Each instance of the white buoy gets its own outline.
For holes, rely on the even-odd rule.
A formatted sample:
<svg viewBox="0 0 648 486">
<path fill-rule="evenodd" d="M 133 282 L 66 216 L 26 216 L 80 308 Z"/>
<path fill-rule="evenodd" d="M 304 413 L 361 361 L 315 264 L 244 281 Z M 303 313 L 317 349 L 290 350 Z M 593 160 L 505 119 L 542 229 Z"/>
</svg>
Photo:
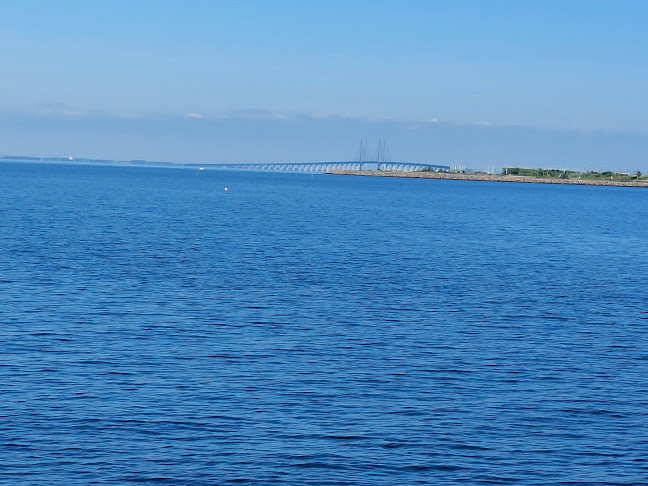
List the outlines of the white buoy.
<svg viewBox="0 0 648 486">
<path fill-rule="evenodd" d="M 228 189 L 226 186 L 224 189 L 224 192 L 227 192 L 228 190 Z"/>
</svg>

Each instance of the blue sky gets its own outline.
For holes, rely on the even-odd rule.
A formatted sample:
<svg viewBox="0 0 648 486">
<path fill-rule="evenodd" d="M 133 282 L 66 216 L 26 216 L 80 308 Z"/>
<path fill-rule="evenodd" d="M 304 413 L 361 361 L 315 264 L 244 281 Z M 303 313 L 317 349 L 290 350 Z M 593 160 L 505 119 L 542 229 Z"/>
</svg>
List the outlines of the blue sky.
<svg viewBox="0 0 648 486">
<path fill-rule="evenodd" d="M 0 154 L 14 153 L 211 162 L 251 160 L 326 160 L 353 157 L 360 138 L 386 137 L 394 159 L 463 163 L 477 167 L 518 162 L 539 165 L 648 167 L 648 127 L 646 87 L 648 83 L 648 1 L 470 1 L 466 0 L 354 1 L 216 1 L 43 1 L 0 1 L 0 67 Z"/>
</svg>

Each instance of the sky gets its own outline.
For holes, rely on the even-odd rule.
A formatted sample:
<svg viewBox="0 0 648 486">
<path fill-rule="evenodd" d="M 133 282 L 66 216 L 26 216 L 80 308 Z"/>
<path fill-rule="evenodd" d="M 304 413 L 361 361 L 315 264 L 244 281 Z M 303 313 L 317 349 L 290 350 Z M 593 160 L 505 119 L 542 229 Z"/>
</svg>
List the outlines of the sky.
<svg viewBox="0 0 648 486">
<path fill-rule="evenodd" d="M 648 2 L 637 0 L 600 1 L 416 0 L 275 0 L 138 0 L 0 1 L 0 154 L 205 162 L 353 160 L 363 138 L 376 149 L 379 136 L 386 139 L 390 155 L 396 160 L 468 165 L 477 168 L 515 164 L 535 167 L 648 169 L 648 28 Z"/>
</svg>

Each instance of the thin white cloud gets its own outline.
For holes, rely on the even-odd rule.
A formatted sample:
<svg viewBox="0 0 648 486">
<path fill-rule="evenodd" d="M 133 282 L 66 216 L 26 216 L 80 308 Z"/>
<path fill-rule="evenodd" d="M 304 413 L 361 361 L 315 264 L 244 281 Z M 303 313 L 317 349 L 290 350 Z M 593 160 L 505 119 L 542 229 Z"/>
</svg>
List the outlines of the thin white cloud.
<svg viewBox="0 0 648 486">
<path fill-rule="evenodd" d="M 123 112 L 113 112 L 115 113 L 110 113 L 110 116 L 117 118 L 124 119 L 137 119 L 138 117 L 137 115 L 133 113 Z"/>
<path fill-rule="evenodd" d="M 437 117 L 425 119 L 412 119 L 396 117 L 368 115 L 359 115 L 322 112 L 311 112 L 301 115 L 305 118 L 308 118 L 316 120 L 338 120 L 353 121 L 373 123 L 385 123 L 406 124 L 408 129 L 415 130 L 421 128 L 425 125 L 442 123 Z"/>
<path fill-rule="evenodd" d="M 88 115 L 88 112 L 66 104 L 62 103 L 44 103 L 39 105 L 37 109 L 37 114 L 43 116 L 75 117 L 83 117 Z"/>
<path fill-rule="evenodd" d="M 240 109 L 242 110 L 237 110 L 230 113 L 225 118 L 244 120 L 273 120 L 284 121 L 290 119 L 289 115 L 285 113 L 277 112 L 265 109 Z"/>
<path fill-rule="evenodd" d="M 173 115 L 193 120 L 203 119 L 213 122 L 231 120 L 254 121 L 275 121 L 279 122 L 300 121 L 314 121 L 329 122 L 344 121 L 374 124 L 392 124 L 413 131 L 421 130 L 435 126 L 479 126 L 484 127 L 505 126 L 499 123 L 495 124 L 489 121 L 466 122 L 441 120 L 437 117 L 423 118 L 406 118 L 383 116 L 350 114 L 319 111 L 296 113 L 276 111 L 265 109 L 241 109 L 217 114 L 212 113 L 208 115 L 198 112 L 189 112 Z M 155 118 L 155 115 L 148 116 L 140 113 L 91 111 L 80 109 L 76 107 L 61 103 L 40 104 L 33 113 L 40 116 L 76 118 L 93 117 L 128 119 Z"/>
<path fill-rule="evenodd" d="M 339 116 L 337 115 L 333 115 L 329 113 L 321 112 L 313 112 L 306 115 L 307 116 L 314 119 L 321 120 L 326 120 L 339 118 Z"/>
</svg>

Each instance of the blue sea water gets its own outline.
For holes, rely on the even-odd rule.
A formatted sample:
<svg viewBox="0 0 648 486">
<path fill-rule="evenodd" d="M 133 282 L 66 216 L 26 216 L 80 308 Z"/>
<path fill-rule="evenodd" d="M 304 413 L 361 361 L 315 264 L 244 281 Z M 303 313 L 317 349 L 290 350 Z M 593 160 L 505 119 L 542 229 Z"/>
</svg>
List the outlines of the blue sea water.
<svg viewBox="0 0 648 486">
<path fill-rule="evenodd" d="M 648 484 L 648 309 L 645 291 L 648 278 L 648 191 L 642 189 L 402 179 L 154 168 L 1 163 L 0 176 L 0 485 L 168 484 L 173 485 L 365 485 L 432 484 L 627 485 Z"/>
</svg>

